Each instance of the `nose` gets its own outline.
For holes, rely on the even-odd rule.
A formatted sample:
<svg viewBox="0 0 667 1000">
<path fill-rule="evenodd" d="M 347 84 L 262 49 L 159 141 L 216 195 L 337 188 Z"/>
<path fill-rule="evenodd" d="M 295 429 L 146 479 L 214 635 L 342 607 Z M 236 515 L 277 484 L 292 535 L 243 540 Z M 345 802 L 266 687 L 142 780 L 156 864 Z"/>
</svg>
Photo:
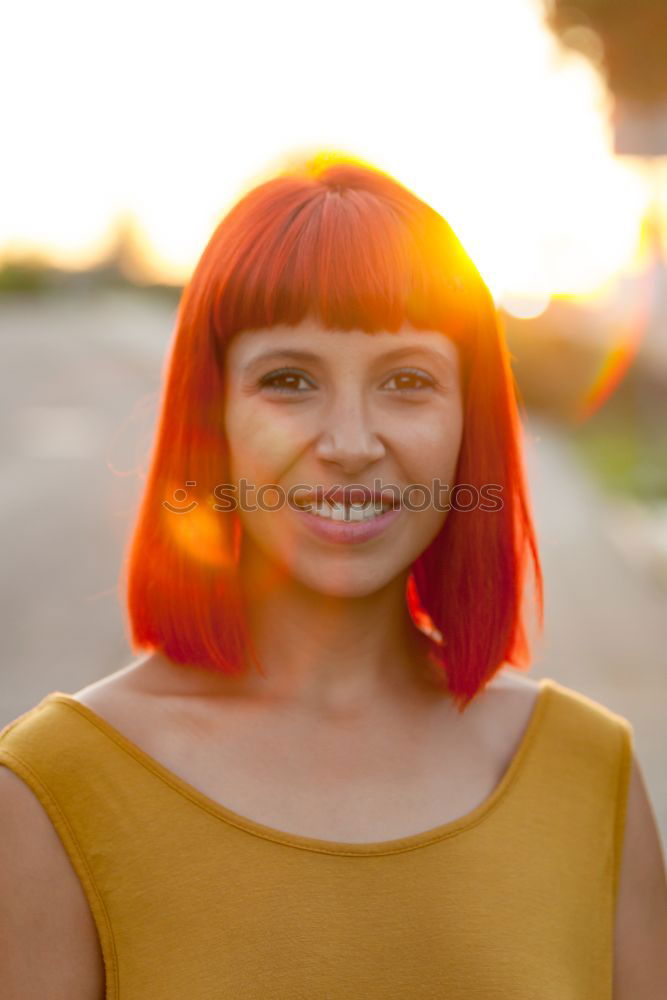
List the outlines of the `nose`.
<svg viewBox="0 0 667 1000">
<path fill-rule="evenodd" d="M 369 413 L 362 394 L 354 392 L 342 395 L 329 406 L 323 415 L 324 424 L 318 437 L 315 450 L 317 457 L 326 463 L 335 464 L 343 472 L 349 475 L 356 474 L 385 455 L 385 447 L 372 425 L 372 417 Z"/>
</svg>

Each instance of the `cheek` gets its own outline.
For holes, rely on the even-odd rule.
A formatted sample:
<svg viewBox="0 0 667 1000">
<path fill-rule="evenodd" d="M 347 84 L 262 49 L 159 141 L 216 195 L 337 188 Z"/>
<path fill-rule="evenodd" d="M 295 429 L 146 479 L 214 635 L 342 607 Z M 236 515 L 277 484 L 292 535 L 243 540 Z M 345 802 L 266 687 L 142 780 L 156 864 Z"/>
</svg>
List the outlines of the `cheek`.
<svg viewBox="0 0 667 1000">
<path fill-rule="evenodd" d="M 409 436 L 403 436 L 402 445 L 402 452 L 405 457 L 404 465 L 415 482 L 429 482 L 435 478 L 445 480 L 454 474 L 460 449 L 462 436 L 462 415 L 456 407 L 433 415 L 426 421 L 415 421 L 411 423 Z"/>
<path fill-rule="evenodd" d="M 264 412 L 262 408 L 254 404 L 246 407 L 230 405 L 226 411 L 225 428 L 230 454 L 230 471 L 235 480 L 251 474 L 260 482 L 265 482 L 289 463 L 302 445 L 302 436 L 293 422 L 277 419 L 274 413 Z"/>
</svg>

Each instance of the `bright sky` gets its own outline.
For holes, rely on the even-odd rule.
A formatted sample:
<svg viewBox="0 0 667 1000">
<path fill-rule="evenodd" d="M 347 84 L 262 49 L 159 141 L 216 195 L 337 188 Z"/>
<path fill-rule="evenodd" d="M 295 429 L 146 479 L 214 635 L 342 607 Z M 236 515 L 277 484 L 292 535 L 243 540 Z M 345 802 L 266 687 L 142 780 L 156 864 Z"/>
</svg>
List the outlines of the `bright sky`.
<svg viewBox="0 0 667 1000">
<path fill-rule="evenodd" d="M 0 198 L 0 255 L 40 248 L 62 266 L 83 266 L 101 253 L 117 215 L 131 213 L 144 233 L 154 277 L 185 282 L 220 218 L 241 194 L 289 156 L 329 147 L 351 153 L 389 171 L 448 218 L 498 299 L 590 292 L 627 264 L 634 254 L 649 190 L 632 161 L 612 156 L 603 89 L 593 70 L 579 56 L 563 56 L 543 26 L 540 0 L 413 0 L 409 3 L 341 0 L 334 6 L 287 0 L 281 3 L 123 0 L 104 6 L 81 0 L 23 0 L 6 9 L 0 46 L 4 149 Z"/>
</svg>

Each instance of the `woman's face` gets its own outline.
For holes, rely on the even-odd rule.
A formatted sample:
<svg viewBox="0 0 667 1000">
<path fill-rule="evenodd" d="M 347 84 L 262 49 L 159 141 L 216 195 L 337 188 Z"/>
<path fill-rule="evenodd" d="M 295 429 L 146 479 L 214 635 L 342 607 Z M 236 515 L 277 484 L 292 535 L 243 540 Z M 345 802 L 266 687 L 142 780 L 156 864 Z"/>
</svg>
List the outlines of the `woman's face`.
<svg viewBox="0 0 667 1000">
<path fill-rule="evenodd" d="M 405 490 L 413 484 L 423 484 L 432 496 L 434 480 L 441 482 L 440 507 L 448 504 L 447 484 L 453 485 L 462 432 L 462 403 L 458 349 L 444 333 L 404 327 L 398 332 L 329 331 L 310 319 L 297 326 L 278 326 L 236 334 L 227 352 L 225 426 L 230 455 L 230 482 L 245 489 L 235 494 L 244 534 L 243 561 L 251 553 L 253 565 L 270 563 L 314 591 L 339 596 L 364 596 L 380 590 L 410 566 L 438 533 L 448 513 L 429 502 L 425 509 L 409 509 L 424 504 L 424 490 Z M 336 497 L 331 487 L 368 487 Z"/>
</svg>

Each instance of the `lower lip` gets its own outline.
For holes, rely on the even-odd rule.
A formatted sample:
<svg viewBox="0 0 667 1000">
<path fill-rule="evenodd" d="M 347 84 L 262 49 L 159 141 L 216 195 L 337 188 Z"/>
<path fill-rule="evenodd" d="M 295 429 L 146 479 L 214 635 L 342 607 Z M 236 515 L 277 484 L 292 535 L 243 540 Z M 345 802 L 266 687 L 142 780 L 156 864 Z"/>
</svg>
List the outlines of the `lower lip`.
<svg viewBox="0 0 667 1000">
<path fill-rule="evenodd" d="M 302 521 L 313 534 L 322 539 L 339 543 L 361 543 L 378 536 L 394 523 L 401 513 L 400 506 L 374 517 L 358 521 L 335 521 L 307 511 L 301 511 L 297 512 Z"/>
</svg>

